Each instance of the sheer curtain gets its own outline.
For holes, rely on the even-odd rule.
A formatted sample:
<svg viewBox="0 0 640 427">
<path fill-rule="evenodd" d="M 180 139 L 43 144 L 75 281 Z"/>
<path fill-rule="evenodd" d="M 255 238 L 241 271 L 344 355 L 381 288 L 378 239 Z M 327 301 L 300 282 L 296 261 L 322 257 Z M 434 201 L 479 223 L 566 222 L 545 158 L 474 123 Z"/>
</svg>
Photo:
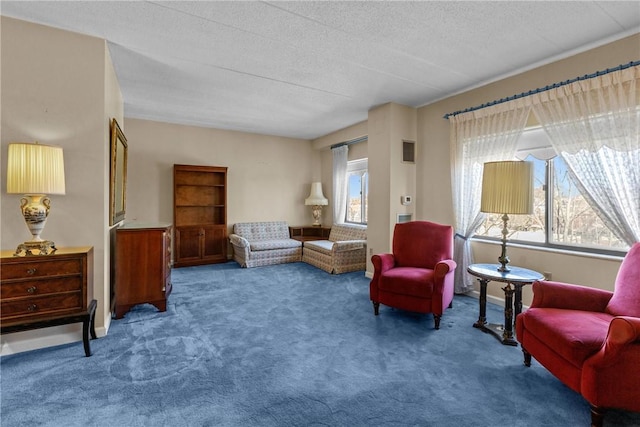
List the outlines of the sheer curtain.
<svg viewBox="0 0 640 427">
<path fill-rule="evenodd" d="M 472 261 L 470 238 L 482 222 L 484 215 L 480 211 L 483 164 L 489 161 L 514 160 L 518 139 L 525 127 L 530 108 L 520 99 L 477 110 L 449 117 L 451 132 L 452 186 L 455 223 L 454 257 L 458 266 L 455 272 L 455 293 L 464 293 L 473 290 L 473 282 L 466 269 Z"/>
<path fill-rule="evenodd" d="M 342 145 L 332 149 L 333 163 L 333 224 L 340 224 L 345 222 L 347 201 L 347 173 L 348 151 L 348 145 Z"/>
<path fill-rule="evenodd" d="M 556 152 L 566 162 L 568 169 L 581 193 L 611 230 L 630 246 L 640 240 L 640 94 L 637 88 L 640 77 L 640 66 L 636 66 L 566 85 L 532 95 L 532 110 L 547 133 Z"/>
</svg>

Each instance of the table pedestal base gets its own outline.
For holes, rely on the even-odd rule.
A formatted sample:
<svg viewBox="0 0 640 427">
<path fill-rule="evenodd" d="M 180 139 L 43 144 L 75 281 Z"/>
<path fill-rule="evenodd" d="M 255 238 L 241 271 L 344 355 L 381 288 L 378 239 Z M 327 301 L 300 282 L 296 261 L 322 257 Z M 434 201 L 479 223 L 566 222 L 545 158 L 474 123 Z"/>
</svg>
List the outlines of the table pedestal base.
<svg viewBox="0 0 640 427">
<path fill-rule="evenodd" d="M 497 339 L 501 341 L 503 345 L 517 346 L 518 344 L 516 340 L 512 336 L 508 336 L 507 332 L 502 324 L 487 323 L 481 324 L 477 322 L 472 326 L 479 329 L 486 333 L 490 333 L 496 337 Z"/>
<path fill-rule="evenodd" d="M 497 266 L 492 264 L 473 264 L 466 269 L 470 274 L 478 278 L 480 284 L 479 315 L 478 321 L 473 324 L 473 327 L 494 335 L 505 345 L 517 346 L 518 344 L 514 336 L 515 319 L 522 310 L 522 286 L 533 283 L 536 280 L 544 279 L 544 276 L 534 271 L 512 266 L 512 270 L 508 272 L 501 272 Z M 492 280 L 507 284 L 502 289 L 505 295 L 504 324 L 487 324 L 486 319 L 487 289 L 487 284 Z"/>
</svg>

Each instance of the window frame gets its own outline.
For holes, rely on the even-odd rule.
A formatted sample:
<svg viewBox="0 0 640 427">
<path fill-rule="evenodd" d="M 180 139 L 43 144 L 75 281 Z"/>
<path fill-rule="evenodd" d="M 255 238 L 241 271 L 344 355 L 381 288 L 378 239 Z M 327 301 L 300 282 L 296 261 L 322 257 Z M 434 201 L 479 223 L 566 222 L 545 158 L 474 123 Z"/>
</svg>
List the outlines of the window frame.
<svg viewBox="0 0 640 427">
<path fill-rule="evenodd" d="M 607 255 L 617 257 L 624 256 L 629 249 L 615 249 L 599 246 L 587 246 L 571 245 L 563 243 L 557 243 L 550 240 L 553 235 L 553 219 L 554 193 L 548 189 L 553 189 L 555 169 L 554 164 L 554 160 L 558 154 L 551 156 L 549 153 L 554 150 L 549 142 L 541 145 L 534 142 L 534 138 L 528 138 L 526 132 L 543 132 L 541 126 L 536 126 L 525 129 L 523 135 L 525 135 L 524 144 L 519 141 L 519 146 L 514 159 L 524 160 L 530 154 L 538 160 L 545 162 L 545 177 L 543 186 L 545 202 L 545 211 L 544 242 L 540 242 L 510 238 L 507 242 L 527 247 L 543 248 L 553 250 L 587 254 Z M 473 240 L 493 242 L 501 242 L 501 238 L 476 234 L 472 235 Z M 533 153 L 543 153 L 546 159 L 541 159 Z"/>
</svg>

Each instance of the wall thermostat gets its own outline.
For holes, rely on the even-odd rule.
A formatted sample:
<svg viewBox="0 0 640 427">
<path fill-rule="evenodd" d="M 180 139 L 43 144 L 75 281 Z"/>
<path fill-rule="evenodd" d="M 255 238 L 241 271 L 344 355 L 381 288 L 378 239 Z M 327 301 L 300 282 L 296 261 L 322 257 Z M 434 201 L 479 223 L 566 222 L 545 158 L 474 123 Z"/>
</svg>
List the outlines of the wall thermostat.
<svg viewBox="0 0 640 427">
<path fill-rule="evenodd" d="M 412 202 L 412 197 L 408 195 L 404 196 L 401 196 L 401 204 L 404 205 L 410 205 Z"/>
</svg>

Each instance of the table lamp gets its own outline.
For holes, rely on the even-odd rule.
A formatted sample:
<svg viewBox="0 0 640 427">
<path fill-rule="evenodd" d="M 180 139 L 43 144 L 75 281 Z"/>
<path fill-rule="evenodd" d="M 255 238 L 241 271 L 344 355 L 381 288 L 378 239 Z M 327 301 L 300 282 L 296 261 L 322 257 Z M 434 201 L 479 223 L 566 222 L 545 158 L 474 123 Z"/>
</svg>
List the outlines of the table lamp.
<svg viewBox="0 0 640 427">
<path fill-rule="evenodd" d="M 8 147 L 7 166 L 7 194 L 25 194 L 21 199 L 21 210 L 26 224 L 32 235 L 32 239 L 19 245 L 14 255 L 19 256 L 23 251 L 25 255 L 34 255 L 33 250 L 37 250 L 39 255 L 46 255 L 56 251 L 54 242 L 42 239 L 40 235 L 44 228 L 50 209 L 50 194 L 65 194 L 65 184 L 63 150 L 59 147 L 40 144 L 36 143 L 10 143 Z"/>
<path fill-rule="evenodd" d="M 509 259 L 507 255 L 508 214 L 531 214 L 533 210 L 533 163 L 521 161 L 500 161 L 485 163 L 483 171 L 481 202 L 481 212 L 503 214 L 502 245 L 501 255 L 498 259 L 501 265 L 497 270 L 505 273 L 511 271 L 507 266 Z"/>
</svg>

